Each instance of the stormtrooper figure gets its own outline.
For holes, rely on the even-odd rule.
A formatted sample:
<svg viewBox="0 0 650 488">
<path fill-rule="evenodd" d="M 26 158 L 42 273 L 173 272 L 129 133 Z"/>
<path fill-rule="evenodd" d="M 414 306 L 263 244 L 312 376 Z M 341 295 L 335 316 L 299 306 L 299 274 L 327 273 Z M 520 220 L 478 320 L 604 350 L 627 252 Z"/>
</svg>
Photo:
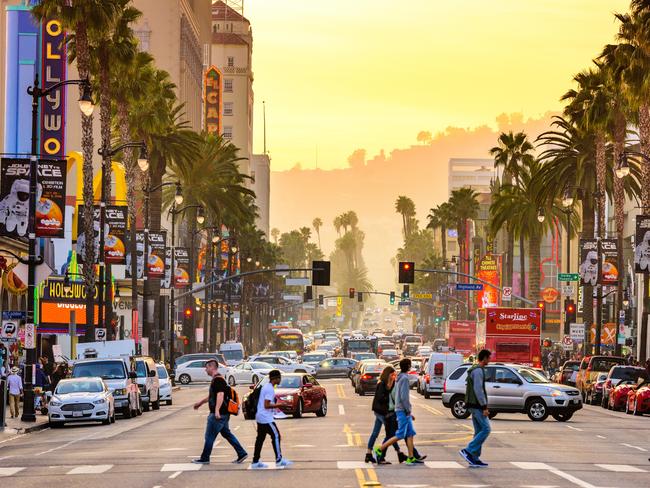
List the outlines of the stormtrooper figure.
<svg viewBox="0 0 650 488">
<path fill-rule="evenodd" d="M 650 229 L 644 233 L 642 241 L 636 244 L 635 249 L 635 255 L 634 260 L 636 265 L 638 265 L 639 269 L 645 271 L 650 271 Z"/>
<path fill-rule="evenodd" d="M 136 267 L 136 278 L 140 280 L 143 276 L 144 270 L 144 242 L 136 242 L 136 254 L 137 258 Z M 126 256 L 126 269 L 130 274 L 131 266 L 131 253 L 129 252 Z"/>
<path fill-rule="evenodd" d="M 598 278 L 598 253 L 593 250 L 588 252 L 585 260 L 580 264 L 579 269 L 579 273 L 581 277 L 584 284 L 594 286 L 597 284 Z"/>
<path fill-rule="evenodd" d="M 17 179 L 12 184 L 11 191 L 0 203 L 0 223 L 4 224 L 6 233 L 10 233 L 14 232 L 21 237 L 26 235 L 28 225 L 29 203 L 29 179 Z M 38 183 L 37 192 L 37 201 L 39 201 L 42 195 L 42 186 Z"/>
<path fill-rule="evenodd" d="M 171 253 L 171 249 L 168 249 L 165 255 L 165 268 L 164 277 L 161 281 L 161 288 L 171 288 L 172 279 L 171 264 L 172 257 Z"/>
<path fill-rule="evenodd" d="M 83 260 L 85 256 L 85 234 L 82 228 L 81 222 L 80 220 L 77 227 L 81 230 L 78 232 L 77 245 L 77 255 L 82 257 Z M 100 223 L 98 220 L 94 220 L 93 224 L 94 232 L 94 247 L 95 249 L 94 253 L 96 259 L 99 255 L 99 235 Z M 108 236 L 110 231 L 110 226 L 107 224 L 105 224 L 104 229 L 105 236 Z"/>
</svg>

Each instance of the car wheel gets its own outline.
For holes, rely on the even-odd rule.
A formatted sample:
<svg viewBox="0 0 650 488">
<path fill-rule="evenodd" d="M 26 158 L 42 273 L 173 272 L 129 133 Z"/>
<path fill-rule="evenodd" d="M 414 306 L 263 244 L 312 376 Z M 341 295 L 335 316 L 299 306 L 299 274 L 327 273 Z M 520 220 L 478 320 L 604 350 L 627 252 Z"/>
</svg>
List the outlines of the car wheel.
<svg viewBox="0 0 650 488">
<path fill-rule="evenodd" d="M 424 398 L 426 399 L 430 399 L 431 397 L 430 393 L 426 390 L 424 390 Z"/>
<path fill-rule="evenodd" d="M 234 377 L 233 376 L 229 376 L 228 379 L 228 384 L 231 386 L 236 386 L 236 382 Z"/>
<path fill-rule="evenodd" d="M 123 409 L 122 413 L 124 418 L 126 419 L 130 419 L 133 415 L 131 414 L 133 413 L 129 405 L 127 407 Z"/>
<path fill-rule="evenodd" d="M 317 417 L 325 417 L 327 413 L 327 399 L 323 397 L 320 408 L 316 413 Z"/>
<path fill-rule="evenodd" d="M 186 385 L 190 383 L 191 382 L 191 378 L 189 375 L 185 374 L 181 374 L 179 378 L 179 382 L 184 385 Z"/>
<path fill-rule="evenodd" d="M 557 421 L 561 422 L 565 422 L 571 419 L 573 415 L 573 412 L 558 412 L 560 413 L 556 413 L 552 414 L 552 417 Z"/>
<path fill-rule="evenodd" d="M 256 385 L 258 383 L 259 379 L 257 375 L 253 375 L 252 377 L 252 381 L 253 385 Z"/>
<path fill-rule="evenodd" d="M 50 421 L 49 423 L 49 427 L 53 429 L 62 427 L 64 424 L 64 422 L 52 422 Z"/>
<path fill-rule="evenodd" d="M 544 421 L 549 415 L 546 403 L 541 399 L 533 399 L 528 402 L 526 407 L 526 411 L 529 418 L 533 421 Z"/>
<path fill-rule="evenodd" d="M 166 405 L 172 405 L 172 400 L 167 400 L 166 403 Z"/>
<path fill-rule="evenodd" d="M 303 404 L 302 399 L 300 399 L 297 406 L 296 410 L 293 414 L 293 417 L 296 418 L 301 418 L 303 413 Z"/>
<path fill-rule="evenodd" d="M 459 395 L 453 398 L 451 402 L 451 412 L 454 417 L 458 419 L 465 419 L 469 417 L 470 413 L 466 406 L 465 399 L 464 401 L 464 396 Z"/>
<path fill-rule="evenodd" d="M 107 415 L 106 419 L 102 420 L 101 423 L 103 425 L 110 425 L 111 422 L 110 415 L 107 414 Z"/>
</svg>

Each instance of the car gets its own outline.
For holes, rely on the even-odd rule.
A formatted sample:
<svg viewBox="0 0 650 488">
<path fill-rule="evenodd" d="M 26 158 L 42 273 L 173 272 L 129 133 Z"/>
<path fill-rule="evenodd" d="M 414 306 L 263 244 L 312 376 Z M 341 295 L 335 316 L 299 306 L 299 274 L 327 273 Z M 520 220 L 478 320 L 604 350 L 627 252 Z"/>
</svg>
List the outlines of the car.
<svg viewBox="0 0 650 488">
<path fill-rule="evenodd" d="M 143 410 L 141 398 L 140 390 L 136 382 L 137 377 L 130 360 L 118 358 L 104 358 L 100 359 L 86 359 L 75 361 L 71 374 L 71 378 L 96 377 L 100 377 L 105 383 L 113 394 L 115 409 L 127 419 L 137 415 L 141 415 Z"/>
<path fill-rule="evenodd" d="M 90 421 L 99 421 L 105 425 L 115 422 L 115 402 L 111 390 L 101 377 L 81 377 L 79 378 L 63 379 L 58 383 L 48 407 L 48 415 L 50 426 L 57 427 L 69 422 Z"/>
<path fill-rule="evenodd" d="M 626 365 L 616 365 L 611 368 L 607 374 L 607 378 L 604 384 L 602 392 L 602 398 L 600 403 L 603 408 L 610 408 L 615 405 L 623 409 L 624 405 L 623 403 L 622 406 L 618 400 L 612 403 L 609 402 L 609 398 L 612 392 L 618 385 L 620 383 L 624 381 L 635 383 L 640 377 L 646 379 L 648 376 L 647 371 L 642 367 Z"/>
<path fill-rule="evenodd" d="M 289 372 L 308 373 L 313 374 L 316 370 L 316 368 L 308 364 L 296 362 L 281 356 L 267 355 L 257 355 L 249 357 L 249 361 L 260 362 L 266 363 L 283 372 Z"/>
<path fill-rule="evenodd" d="M 159 380 L 158 373 L 155 361 L 150 356 L 137 356 L 135 359 L 135 366 L 137 378 L 136 380 L 140 391 L 143 408 L 145 412 L 151 409 L 156 410 L 160 408 Z"/>
<path fill-rule="evenodd" d="M 375 353 L 367 352 L 360 352 L 356 353 L 352 353 L 351 358 L 358 362 L 359 361 L 371 359 L 377 359 L 377 357 Z"/>
<path fill-rule="evenodd" d="M 377 350 L 378 354 L 382 353 L 384 349 L 393 349 L 395 348 L 394 344 L 390 341 L 381 339 L 377 343 Z"/>
<path fill-rule="evenodd" d="M 190 353 L 178 357 L 175 361 L 175 368 L 179 365 L 194 360 L 209 359 L 213 359 L 217 360 L 221 364 L 225 364 L 225 359 L 223 355 L 218 353 Z"/>
<path fill-rule="evenodd" d="M 556 373 L 554 376 L 554 381 L 557 383 L 563 384 L 571 386 L 575 386 L 575 381 L 572 380 L 573 374 L 575 372 L 577 372 L 580 366 L 580 361 L 569 360 L 571 361 L 566 361 Z"/>
<path fill-rule="evenodd" d="M 325 417 L 327 413 L 327 394 L 326 390 L 317 380 L 314 376 L 307 374 L 290 373 L 283 374 L 280 382 L 276 387 L 276 400 L 278 407 L 284 414 L 291 415 L 295 418 L 300 418 L 305 413 L 314 413 L 319 417 Z M 264 378 L 261 383 L 262 385 L 268 382 L 268 378 Z"/>
<path fill-rule="evenodd" d="M 166 405 L 172 405 L 172 386 L 171 379 L 166 368 L 164 364 L 158 363 L 156 366 L 158 373 L 159 378 L 159 382 L 160 402 L 164 401 Z"/>
<path fill-rule="evenodd" d="M 382 353 L 380 353 L 379 358 L 380 359 L 386 362 L 389 362 L 397 360 L 401 357 L 400 356 L 399 352 L 395 349 L 384 349 Z"/>
<path fill-rule="evenodd" d="M 316 350 L 316 352 L 322 352 L 326 353 L 331 358 L 334 354 L 335 346 L 331 344 L 327 343 L 322 343 L 324 344 L 320 344 Z"/>
<path fill-rule="evenodd" d="M 176 377 L 182 385 L 187 385 L 193 382 L 210 382 L 212 379 L 205 370 L 205 364 L 211 359 L 202 359 L 200 360 L 195 360 L 179 365 L 176 371 Z M 219 363 L 218 368 L 221 375 L 225 376 L 229 368 L 224 364 Z"/>
<path fill-rule="evenodd" d="M 595 380 L 598 374 L 604 372 L 609 372 L 612 367 L 618 365 L 626 365 L 627 362 L 625 358 L 618 356 L 610 356 L 596 355 L 594 356 L 585 356 L 582 360 L 576 376 L 576 387 L 580 392 L 584 400 L 588 388 Z"/>
<path fill-rule="evenodd" d="M 485 367 L 486 387 L 490 417 L 494 417 L 499 413 L 525 413 L 533 421 L 544 421 L 550 415 L 558 421 L 568 421 L 582 406 L 582 400 L 579 390 L 573 387 L 551 382 L 527 366 L 503 363 L 494 363 Z M 467 374 L 471 364 L 463 364 L 454 370 L 447 378 L 443 387 L 442 402 L 445 407 L 450 409 L 453 416 L 460 419 L 469 418 L 470 412 L 465 405 L 465 397 Z"/>
<path fill-rule="evenodd" d="M 409 385 L 411 389 L 417 387 L 420 374 L 425 358 L 418 357 L 408 358 L 411 359 L 411 368 L 408 373 Z M 398 373 L 400 370 L 399 364 L 401 360 L 394 360 L 390 362 L 390 363 Z"/>
<path fill-rule="evenodd" d="M 616 411 L 624 410 L 628 402 L 628 393 L 636 388 L 636 381 L 628 380 L 622 380 L 609 392 L 607 403 L 607 408 Z"/>
<path fill-rule="evenodd" d="M 350 373 L 350 378 L 352 387 L 356 389 L 356 384 L 361 372 L 362 367 L 367 364 L 384 364 L 383 360 L 377 359 L 367 359 L 365 360 L 358 361 Z"/>
<path fill-rule="evenodd" d="M 234 341 L 227 341 L 220 344 L 219 348 L 219 352 L 224 356 L 225 360 L 225 364 L 228 366 L 234 366 L 241 363 L 245 357 L 245 352 L 242 343 Z"/>
<path fill-rule="evenodd" d="M 600 405 L 602 400 L 603 392 L 603 387 L 607 379 L 608 373 L 599 373 L 595 381 L 591 385 L 587 392 L 585 402 L 587 404 L 596 405 Z"/>
<path fill-rule="evenodd" d="M 402 354 L 406 357 L 416 356 L 418 354 L 419 344 L 412 342 L 404 342 L 402 348 L 401 347 Z"/>
<path fill-rule="evenodd" d="M 303 364 L 307 364 L 315 367 L 322 361 L 329 357 L 326 353 L 313 352 L 311 353 L 307 353 L 302 356 L 302 360 Z"/>
<path fill-rule="evenodd" d="M 369 392 L 374 393 L 380 376 L 385 367 L 389 366 L 389 364 L 384 362 L 376 362 L 371 363 L 367 363 L 362 366 L 355 384 L 355 393 L 356 393 L 362 396 Z"/>
<path fill-rule="evenodd" d="M 432 352 L 428 358 L 426 368 L 420 378 L 420 392 L 424 395 L 425 399 L 429 399 L 431 395 L 442 394 L 445 380 L 450 373 L 463 363 L 463 356 L 459 353 L 454 353 Z"/>
<path fill-rule="evenodd" d="M 428 357 L 433 351 L 432 347 L 430 346 L 420 346 L 417 351 L 417 355 L 423 357 Z"/>
<path fill-rule="evenodd" d="M 330 358 L 322 361 L 317 365 L 315 376 L 318 378 L 335 377 L 343 377 L 348 378 L 350 374 L 357 362 L 355 360 L 347 358 Z"/>
<path fill-rule="evenodd" d="M 626 413 L 632 413 L 635 415 L 642 415 L 645 413 L 650 413 L 650 383 L 646 380 L 638 379 L 636 388 L 629 390 L 626 407 Z"/>
<path fill-rule="evenodd" d="M 235 386 L 238 384 L 251 384 L 255 385 L 272 370 L 275 369 L 272 365 L 262 362 L 243 362 L 236 366 L 229 368 L 225 376 L 227 383 L 231 386 Z"/>
</svg>

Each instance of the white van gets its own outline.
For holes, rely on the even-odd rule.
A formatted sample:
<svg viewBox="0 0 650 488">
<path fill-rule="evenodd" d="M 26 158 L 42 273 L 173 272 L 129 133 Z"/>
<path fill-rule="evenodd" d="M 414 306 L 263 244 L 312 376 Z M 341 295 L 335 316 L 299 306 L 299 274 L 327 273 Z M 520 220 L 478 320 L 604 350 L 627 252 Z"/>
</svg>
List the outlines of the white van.
<svg viewBox="0 0 650 488">
<path fill-rule="evenodd" d="M 245 356 L 244 352 L 244 348 L 242 344 L 238 342 L 232 341 L 228 341 L 219 345 L 219 352 L 223 355 L 226 361 L 226 366 L 235 366 L 243 362 Z"/>
<path fill-rule="evenodd" d="M 439 352 L 434 352 L 429 357 L 424 375 L 420 376 L 420 384 L 419 391 L 428 399 L 433 394 L 442 394 L 445 380 L 450 373 L 463 363 L 463 355 L 459 353 Z"/>
</svg>

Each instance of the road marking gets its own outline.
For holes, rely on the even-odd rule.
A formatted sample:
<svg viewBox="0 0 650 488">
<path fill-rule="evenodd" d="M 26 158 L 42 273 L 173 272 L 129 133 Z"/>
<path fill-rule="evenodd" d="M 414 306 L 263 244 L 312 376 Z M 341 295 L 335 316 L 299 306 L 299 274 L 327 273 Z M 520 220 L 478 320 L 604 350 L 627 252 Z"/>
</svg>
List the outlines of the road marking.
<svg viewBox="0 0 650 488">
<path fill-rule="evenodd" d="M 8 456 L 0 457 L 0 461 L 8 459 L 15 456 L 11 455 L 10 455 Z"/>
<path fill-rule="evenodd" d="M 546 470 L 582 488 L 596 488 L 595 486 L 574 476 L 552 467 L 547 464 L 538 462 L 511 462 L 511 464 L 521 469 L 528 470 Z"/>
<path fill-rule="evenodd" d="M 643 452 L 647 452 L 647 449 L 646 449 L 636 446 L 625 443 L 623 443 L 619 444 L 630 448 L 636 449 Z"/>
<path fill-rule="evenodd" d="M 20 467 L 7 467 L 3 468 L 0 468 L 0 477 L 9 476 L 11 476 L 25 469 L 26 468 Z"/>
<path fill-rule="evenodd" d="M 604 464 L 596 464 L 594 465 L 609 471 L 618 472 L 636 472 L 634 473 L 647 472 L 642 469 L 635 466 L 626 465 Z"/>
<path fill-rule="evenodd" d="M 66 443 L 42 452 L 36 453 L 35 456 L 40 456 L 54 451 L 60 449 L 67 447 L 72 444 L 80 441 L 88 439 L 97 434 L 93 433 L 76 439 L 74 439 Z"/>
<path fill-rule="evenodd" d="M 174 479 L 180 475 L 181 473 L 182 475 L 182 471 L 177 471 L 173 473 L 167 478 L 170 479 Z"/>
<path fill-rule="evenodd" d="M 465 424 L 457 423 L 455 423 L 453 424 L 462 428 L 464 428 L 468 430 L 473 431 L 473 427 Z"/>
<path fill-rule="evenodd" d="M 238 425 L 234 427 L 233 431 L 235 431 L 240 430 L 238 429 L 242 426 Z"/>
<path fill-rule="evenodd" d="M 556 485 L 522 485 L 521 488 L 560 488 Z"/>
<path fill-rule="evenodd" d="M 270 463 L 266 468 L 257 468 L 256 470 L 264 471 L 265 470 L 281 470 L 285 469 L 285 466 L 278 466 L 274 463 Z M 253 470 L 252 466 L 252 462 L 247 469 L 249 470 Z"/>
<path fill-rule="evenodd" d="M 552 470 L 553 468 L 547 464 L 539 462 L 510 462 L 515 466 L 521 469 L 528 470 Z"/>
<path fill-rule="evenodd" d="M 161 450 L 163 451 L 181 451 L 188 450 L 188 448 L 174 447 L 176 448 L 165 448 Z"/>
<path fill-rule="evenodd" d="M 362 442 L 360 433 L 354 433 L 355 445 L 360 447 L 364 444 Z"/>
<path fill-rule="evenodd" d="M 18 435 L 2 441 L 0 441 L 0 444 L 6 443 L 16 439 L 22 437 L 22 435 Z"/>
<path fill-rule="evenodd" d="M 346 435 L 346 439 L 348 447 L 349 446 L 354 446 L 353 434 L 351 429 L 349 425 L 348 424 L 344 424 L 343 431 Z"/>
<path fill-rule="evenodd" d="M 112 463 L 107 465 L 89 465 L 79 466 L 72 469 L 65 474 L 69 475 L 92 474 L 100 474 L 109 470 L 113 467 Z"/>
<path fill-rule="evenodd" d="M 425 461 L 425 467 L 432 469 L 462 469 L 465 467 L 457 462 L 453 461 Z"/>
<path fill-rule="evenodd" d="M 596 437 L 602 439 L 606 439 L 606 437 L 601 435 L 596 435 Z"/>
<path fill-rule="evenodd" d="M 582 431 L 584 430 L 576 427 L 570 426 L 567 425 L 566 427 L 573 430 L 578 431 Z"/>
<path fill-rule="evenodd" d="M 465 443 L 473 439 L 473 435 L 469 434 L 469 435 L 461 437 L 442 439 L 431 440 L 423 441 L 418 441 L 418 445 L 431 444 L 445 443 L 454 442 Z"/>
<path fill-rule="evenodd" d="M 483 488 L 492 486 L 493 485 L 477 484 L 455 484 L 450 486 L 464 488 Z"/>
<path fill-rule="evenodd" d="M 143 449 L 126 449 L 128 450 L 123 450 L 120 452 L 126 453 L 141 452 L 145 450 Z"/>
<path fill-rule="evenodd" d="M 376 472 L 374 468 L 367 468 L 366 471 L 368 475 L 368 480 L 364 484 L 365 487 L 373 486 L 377 487 L 381 487 L 382 486 L 378 479 Z"/>
<path fill-rule="evenodd" d="M 160 471 L 163 472 L 189 471 L 197 471 L 201 469 L 202 465 L 198 464 L 188 463 L 170 463 L 168 464 L 163 464 L 163 465 Z"/>
<path fill-rule="evenodd" d="M 368 464 L 362 461 L 337 461 L 337 469 L 365 469 L 368 465 Z"/>
<path fill-rule="evenodd" d="M 345 415 L 345 409 L 343 404 L 339 404 L 338 407 L 339 416 L 340 415 Z"/>
<path fill-rule="evenodd" d="M 342 384 L 337 384 L 336 387 L 338 397 L 342 399 L 347 399 L 347 396 L 344 389 Z"/>
</svg>

